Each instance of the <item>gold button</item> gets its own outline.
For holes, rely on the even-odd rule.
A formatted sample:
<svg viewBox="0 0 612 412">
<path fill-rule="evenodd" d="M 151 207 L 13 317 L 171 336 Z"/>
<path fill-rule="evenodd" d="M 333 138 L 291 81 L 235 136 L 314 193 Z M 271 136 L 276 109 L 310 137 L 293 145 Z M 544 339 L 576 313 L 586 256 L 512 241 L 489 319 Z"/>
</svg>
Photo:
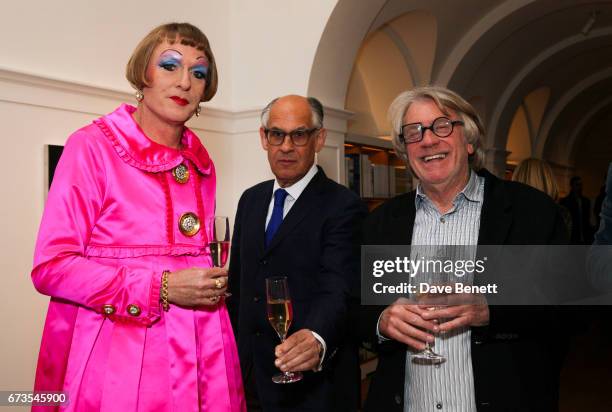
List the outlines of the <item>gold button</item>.
<svg viewBox="0 0 612 412">
<path fill-rule="evenodd" d="M 127 311 L 128 313 L 133 316 L 139 316 L 141 312 L 140 308 L 137 305 L 131 304 L 129 306 L 128 304 Z"/>
<path fill-rule="evenodd" d="M 172 171 L 172 174 L 174 178 L 177 182 L 182 184 L 186 183 L 189 179 L 189 171 L 186 165 L 182 164 L 177 165 Z"/>
<path fill-rule="evenodd" d="M 116 310 L 114 306 L 109 304 L 105 305 L 104 305 L 102 309 L 104 314 L 109 316 L 115 313 Z"/>
<path fill-rule="evenodd" d="M 189 212 L 183 214 L 180 218 L 179 223 L 179 229 L 184 235 L 189 236 L 193 236 L 198 233 L 200 227 L 200 223 L 199 219 L 196 214 Z"/>
</svg>

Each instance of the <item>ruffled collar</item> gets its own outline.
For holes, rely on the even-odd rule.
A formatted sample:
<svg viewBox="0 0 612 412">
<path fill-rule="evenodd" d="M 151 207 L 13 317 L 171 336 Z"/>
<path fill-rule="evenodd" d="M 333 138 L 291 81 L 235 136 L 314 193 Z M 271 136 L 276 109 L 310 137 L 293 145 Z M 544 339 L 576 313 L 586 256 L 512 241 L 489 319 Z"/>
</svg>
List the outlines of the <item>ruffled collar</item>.
<svg viewBox="0 0 612 412">
<path fill-rule="evenodd" d="M 181 142 L 182 149 L 173 149 L 157 143 L 147 137 L 131 115 L 137 110 L 131 105 L 123 104 L 113 112 L 93 121 L 98 125 L 105 135 L 111 142 L 116 152 L 126 163 L 143 170 L 150 172 L 166 171 L 175 167 L 187 159 L 194 163 L 199 172 L 203 174 L 210 174 L 212 165 L 211 160 L 206 150 L 196 135 L 185 126 Z"/>
</svg>

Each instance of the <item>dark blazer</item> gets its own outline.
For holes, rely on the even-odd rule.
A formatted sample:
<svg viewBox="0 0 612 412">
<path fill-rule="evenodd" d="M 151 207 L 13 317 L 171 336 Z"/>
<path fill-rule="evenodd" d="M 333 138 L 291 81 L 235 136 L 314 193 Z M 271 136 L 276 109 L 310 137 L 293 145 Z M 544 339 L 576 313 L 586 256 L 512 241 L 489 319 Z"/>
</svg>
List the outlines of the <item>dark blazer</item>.
<svg viewBox="0 0 612 412">
<path fill-rule="evenodd" d="M 539 307 L 510 307 L 490 306 L 490 323 L 486 327 L 472 327 L 472 357 L 476 402 L 479 411 L 557 411 L 558 387 L 561 356 L 565 348 L 558 340 L 556 310 Z M 521 244 L 563 244 L 568 239 L 557 207 L 548 196 L 530 187 L 514 182 L 502 181 L 483 169 L 479 174 L 485 178 L 484 200 L 480 220 L 478 244 L 484 245 Z M 365 409 L 367 411 L 403 411 L 406 350 L 406 346 L 395 341 L 387 341 L 377 345 L 376 327 L 378 319 L 384 307 L 364 307 L 362 309 L 362 335 L 378 348 L 379 364 L 372 380 Z M 393 198 L 371 213 L 364 223 L 362 244 L 410 244 L 415 216 L 415 191 Z"/>
<path fill-rule="evenodd" d="M 265 220 L 272 196 L 273 180 L 264 182 L 245 191 L 240 199 L 236 215 L 229 273 L 229 289 L 233 295 L 227 302 L 237 338 L 242 370 L 245 383 L 255 378 L 258 398 L 265 411 L 290 410 L 336 411 L 356 410 L 358 404 L 359 372 L 357 344 L 347 339 L 349 305 L 357 306 L 359 291 L 359 232 L 366 210 L 360 199 L 351 191 L 327 178 L 321 167 L 286 216 L 268 248 L 264 247 Z M 287 275 L 292 301 L 294 318 L 288 335 L 305 327 L 317 333 L 326 341 L 327 349 L 322 372 L 305 372 L 303 381 L 286 385 L 274 384 L 270 379 L 278 370 L 274 364 L 274 348 L 281 342 L 266 317 L 265 277 Z"/>
<path fill-rule="evenodd" d="M 562 206 L 566 207 L 570 212 L 572 224 L 570 238 L 572 244 L 591 244 L 593 240 L 593 229 L 590 223 L 591 212 L 589 199 L 581 195 L 579 196 L 571 193 L 566 197 L 562 198 L 559 202 Z M 581 204 L 579 204 L 579 198 Z"/>
</svg>

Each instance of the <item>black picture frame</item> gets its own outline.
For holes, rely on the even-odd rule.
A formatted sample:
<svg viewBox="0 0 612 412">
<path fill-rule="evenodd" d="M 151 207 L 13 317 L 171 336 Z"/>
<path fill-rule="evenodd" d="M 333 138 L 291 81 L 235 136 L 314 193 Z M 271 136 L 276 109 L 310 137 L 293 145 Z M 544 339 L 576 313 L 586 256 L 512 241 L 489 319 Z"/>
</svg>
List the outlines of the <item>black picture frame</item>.
<svg viewBox="0 0 612 412">
<path fill-rule="evenodd" d="M 47 163 L 48 171 L 47 169 L 48 183 L 47 188 L 50 188 L 53 179 L 54 173 L 62 153 L 65 146 L 59 145 L 47 145 Z"/>
</svg>

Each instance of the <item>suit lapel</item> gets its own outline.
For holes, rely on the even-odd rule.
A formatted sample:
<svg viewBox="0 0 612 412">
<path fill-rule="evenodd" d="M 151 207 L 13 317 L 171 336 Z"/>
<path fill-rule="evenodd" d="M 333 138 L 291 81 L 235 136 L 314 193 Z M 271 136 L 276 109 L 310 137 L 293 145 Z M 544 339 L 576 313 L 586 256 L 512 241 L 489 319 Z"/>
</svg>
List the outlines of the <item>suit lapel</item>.
<svg viewBox="0 0 612 412">
<path fill-rule="evenodd" d="M 484 198 L 482 207 L 478 240 L 478 245 L 495 245 L 499 246 L 495 250 L 489 247 L 486 253 L 479 247 L 477 249 L 477 259 L 491 259 L 496 262 L 501 252 L 501 245 L 505 244 L 507 239 L 512 222 L 511 205 L 506 195 L 502 182 L 495 177 L 486 170 L 483 169 L 477 174 L 485 178 Z M 488 278 L 481 276 L 476 276 L 474 279 L 474 285 L 484 285 Z"/>
<path fill-rule="evenodd" d="M 265 247 L 265 230 L 266 220 L 270 202 L 272 197 L 272 192 L 274 180 L 267 182 L 257 194 L 256 201 L 254 206 L 255 214 L 254 224 L 255 228 L 254 230 L 257 248 L 257 255 L 261 257 L 264 255 Z"/>
<path fill-rule="evenodd" d="M 485 178 L 485 190 L 484 199 L 482 207 L 478 243 L 480 245 L 500 245 L 505 244 L 512 222 L 511 204 L 508 199 L 502 182 L 485 169 L 483 169 L 477 173 Z"/>
<path fill-rule="evenodd" d="M 392 236 L 392 244 L 403 245 L 409 245 L 411 244 L 416 212 L 415 201 L 416 191 L 413 191 L 403 196 L 401 201 L 397 203 L 391 213 L 393 222 L 391 227 L 393 231 Z"/>
<path fill-rule="evenodd" d="M 265 252 L 267 254 L 272 250 L 311 212 L 318 209 L 320 201 L 321 195 L 320 191 L 327 178 L 320 166 L 317 173 L 312 179 L 298 198 L 287 215 L 286 215 L 273 239 Z"/>
</svg>

